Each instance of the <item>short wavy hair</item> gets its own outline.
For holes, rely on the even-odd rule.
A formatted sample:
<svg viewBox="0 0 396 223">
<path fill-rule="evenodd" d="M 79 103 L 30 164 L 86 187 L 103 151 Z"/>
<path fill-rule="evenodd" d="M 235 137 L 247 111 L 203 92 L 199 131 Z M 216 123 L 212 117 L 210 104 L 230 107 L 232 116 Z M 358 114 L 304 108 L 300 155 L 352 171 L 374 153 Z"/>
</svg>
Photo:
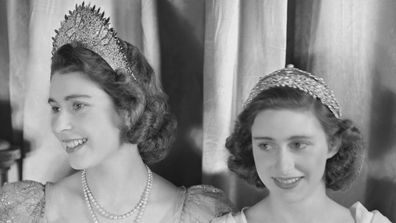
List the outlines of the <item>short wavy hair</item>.
<svg viewBox="0 0 396 223">
<path fill-rule="evenodd" d="M 169 110 L 167 101 L 168 97 L 163 91 L 155 76 L 154 71 L 145 58 L 135 46 L 123 41 L 127 51 L 127 58 L 132 66 L 132 71 L 139 81 L 135 81 L 130 74 L 118 70 L 114 71 L 103 58 L 94 52 L 81 46 L 77 43 L 70 44 L 66 44 L 58 49 L 54 54 L 52 58 L 51 69 L 51 78 L 55 73 L 66 74 L 70 72 L 80 72 L 99 85 L 111 98 L 119 115 L 126 120 L 123 126 L 120 127 L 122 140 L 135 144 L 137 144 L 140 155 L 145 163 L 154 163 L 160 161 L 168 154 L 170 146 L 173 142 L 175 137 L 176 121 L 174 117 Z"/>
<path fill-rule="evenodd" d="M 329 146 L 335 145 L 339 146 L 337 154 L 327 160 L 325 169 L 324 178 L 326 187 L 335 191 L 346 188 L 356 178 L 360 171 L 363 158 L 363 151 L 364 145 L 361 133 L 353 124 L 350 120 L 336 118 L 332 112 L 325 106 L 321 103 L 320 99 L 316 99 L 304 92 L 294 88 L 284 87 L 276 87 L 264 91 L 257 95 L 250 103 L 245 106 L 243 110 L 238 116 L 232 134 L 226 139 L 226 147 L 230 153 L 228 160 L 228 165 L 229 169 L 248 182 L 259 188 L 264 188 L 265 186 L 258 175 L 254 161 L 252 149 L 252 143 L 251 128 L 258 112 L 268 109 L 282 109 L 305 110 L 311 110 L 315 115 L 321 124 L 326 135 Z"/>
</svg>

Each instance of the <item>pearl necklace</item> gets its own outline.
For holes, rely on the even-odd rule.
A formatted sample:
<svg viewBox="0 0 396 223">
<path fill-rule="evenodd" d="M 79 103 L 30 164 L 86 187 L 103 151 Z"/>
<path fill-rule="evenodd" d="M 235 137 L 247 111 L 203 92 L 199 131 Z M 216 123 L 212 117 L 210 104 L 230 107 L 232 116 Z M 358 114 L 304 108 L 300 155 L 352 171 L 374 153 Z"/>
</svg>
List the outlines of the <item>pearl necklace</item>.
<svg viewBox="0 0 396 223">
<path fill-rule="evenodd" d="M 84 196 L 85 200 L 94 223 L 99 223 L 95 213 L 94 208 L 98 211 L 100 215 L 108 219 L 113 220 L 118 220 L 127 218 L 137 212 L 137 214 L 134 221 L 135 223 L 140 222 L 147 204 L 149 196 L 151 191 L 152 183 L 153 176 L 151 171 L 148 166 L 146 166 L 148 175 L 146 185 L 144 190 L 139 201 L 132 210 L 120 215 L 114 214 L 106 210 L 97 202 L 92 193 L 88 185 L 86 175 L 86 170 L 83 170 L 81 174 L 81 178 Z"/>
</svg>

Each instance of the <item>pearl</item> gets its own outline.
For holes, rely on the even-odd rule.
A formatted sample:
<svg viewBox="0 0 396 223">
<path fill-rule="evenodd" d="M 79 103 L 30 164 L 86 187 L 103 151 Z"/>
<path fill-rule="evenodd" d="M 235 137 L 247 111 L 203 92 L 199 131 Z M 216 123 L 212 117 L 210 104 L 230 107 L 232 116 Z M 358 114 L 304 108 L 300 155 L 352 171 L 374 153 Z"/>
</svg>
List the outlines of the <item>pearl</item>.
<svg viewBox="0 0 396 223">
<path fill-rule="evenodd" d="M 94 197 L 88 185 L 86 175 L 86 170 L 83 170 L 81 174 L 81 179 L 83 192 L 86 203 L 92 219 L 95 223 L 99 223 L 99 222 L 95 213 L 95 210 L 99 212 L 100 215 L 108 219 L 112 220 L 116 220 L 125 219 L 129 217 L 137 212 L 134 222 L 139 223 L 144 213 L 144 211 L 147 205 L 149 196 L 151 191 L 153 178 L 152 173 L 148 166 L 146 166 L 147 172 L 147 179 L 145 188 L 138 203 L 136 204 L 134 208 L 129 211 L 125 213 L 120 215 L 111 213 L 98 203 Z"/>
</svg>

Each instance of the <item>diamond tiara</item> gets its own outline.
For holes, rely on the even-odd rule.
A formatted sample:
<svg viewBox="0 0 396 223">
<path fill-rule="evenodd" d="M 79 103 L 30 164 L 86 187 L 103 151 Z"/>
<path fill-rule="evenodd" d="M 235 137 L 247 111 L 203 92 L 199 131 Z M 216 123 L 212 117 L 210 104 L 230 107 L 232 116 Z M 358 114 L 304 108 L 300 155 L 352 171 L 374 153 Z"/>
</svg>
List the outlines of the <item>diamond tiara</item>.
<svg viewBox="0 0 396 223">
<path fill-rule="evenodd" d="M 245 107 L 259 94 L 263 91 L 276 87 L 289 87 L 293 88 L 298 89 L 307 93 L 316 99 L 320 99 L 323 105 L 324 105 L 334 114 L 336 118 L 341 118 L 341 113 L 339 103 L 338 103 L 332 90 L 329 89 L 322 78 L 313 75 L 305 71 L 295 68 L 290 64 L 285 68 L 274 72 L 261 78 L 255 86 L 251 91 L 248 98 L 243 106 Z"/>
<path fill-rule="evenodd" d="M 69 11 L 69 15 L 65 15 L 65 19 L 58 30 L 55 30 L 56 36 L 52 38 L 53 40 L 53 45 L 52 54 L 54 54 L 62 45 L 76 43 L 96 53 L 106 61 L 114 71 L 121 70 L 128 72 L 132 76 L 134 80 L 137 80 L 132 71 L 131 66 L 127 59 L 126 50 L 122 47 L 121 42 L 122 40 L 118 38 L 114 29 L 110 27 L 109 22 L 110 18 L 104 18 L 104 12 L 100 13 L 100 8 L 95 9 L 95 6 L 91 7 L 89 3 L 87 6 L 84 2 L 80 5 L 76 5 L 74 11 Z"/>
</svg>

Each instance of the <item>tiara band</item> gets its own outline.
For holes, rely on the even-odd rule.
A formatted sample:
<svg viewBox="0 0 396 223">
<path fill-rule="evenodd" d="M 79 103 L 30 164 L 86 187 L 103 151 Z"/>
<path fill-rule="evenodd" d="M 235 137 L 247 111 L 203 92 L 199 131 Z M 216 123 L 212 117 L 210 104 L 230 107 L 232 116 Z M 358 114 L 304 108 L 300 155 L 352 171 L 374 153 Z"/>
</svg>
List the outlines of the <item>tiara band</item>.
<svg viewBox="0 0 396 223">
<path fill-rule="evenodd" d="M 95 11 L 95 6 L 91 7 L 83 2 L 80 6 L 76 5 L 74 11 L 69 11 L 69 15 L 65 15 L 65 20 L 61 24 L 59 30 L 55 30 L 56 36 L 52 38 L 53 40 L 52 56 L 62 46 L 66 44 L 78 43 L 83 47 L 96 53 L 104 59 L 114 71 L 118 70 L 122 70 L 130 74 L 134 80 L 137 80 L 132 71 L 131 66 L 127 59 L 126 49 L 122 47 L 121 42 L 113 28 L 110 28 L 109 22 L 110 18 L 104 18 L 104 12 L 100 13 L 100 7 Z"/>
<path fill-rule="evenodd" d="M 320 99 L 323 105 L 324 105 L 333 113 L 336 118 L 341 118 L 341 113 L 339 103 L 338 103 L 332 90 L 329 89 L 322 78 L 313 75 L 305 71 L 295 68 L 290 64 L 285 68 L 274 72 L 261 78 L 255 86 L 251 91 L 248 98 L 245 103 L 244 107 L 251 103 L 254 98 L 263 91 L 276 87 L 289 87 L 293 88 L 298 89 L 307 93 L 316 99 Z"/>
</svg>

